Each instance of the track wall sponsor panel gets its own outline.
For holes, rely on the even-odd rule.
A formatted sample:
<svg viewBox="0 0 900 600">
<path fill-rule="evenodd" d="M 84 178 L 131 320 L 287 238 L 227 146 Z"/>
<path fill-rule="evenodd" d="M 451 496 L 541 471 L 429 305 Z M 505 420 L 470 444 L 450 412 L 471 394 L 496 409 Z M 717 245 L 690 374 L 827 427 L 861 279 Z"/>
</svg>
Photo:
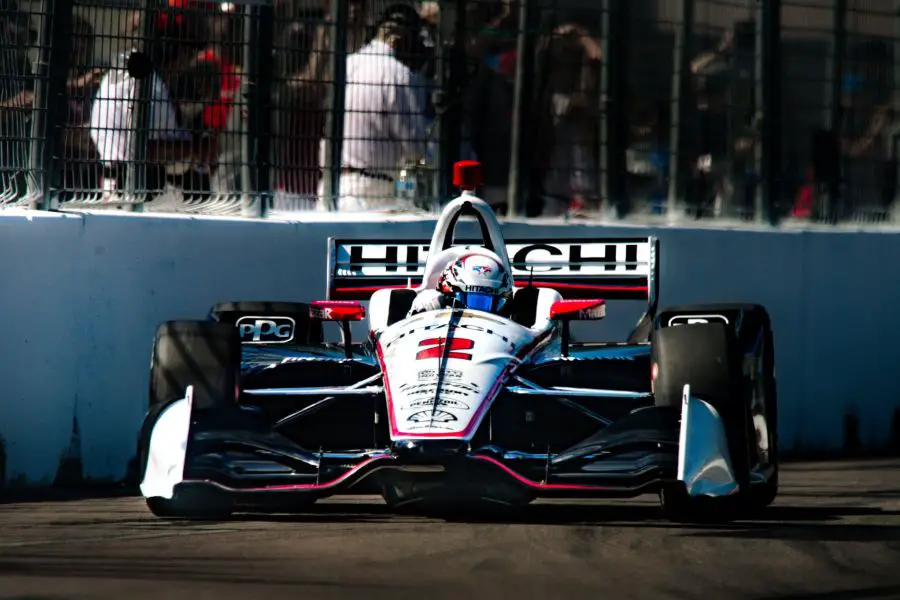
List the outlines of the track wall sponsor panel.
<svg viewBox="0 0 900 600">
<path fill-rule="evenodd" d="M 325 297 L 327 238 L 430 238 L 434 221 L 414 219 L 298 222 L 257 221 L 126 214 L 69 214 L 23 213 L 0 215 L 0 313 L 6 317 L 0 338 L 0 438 L 7 482 L 51 483 L 60 476 L 61 465 L 81 464 L 81 477 L 94 480 L 115 480 L 124 477 L 146 405 L 150 347 L 156 324 L 169 319 L 204 318 L 213 302 L 231 300 L 273 300 L 306 301 Z M 782 445 L 785 451 L 841 450 L 845 443 L 845 420 L 849 414 L 857 420 L 860 443 L 872 448 L 888 444 L 900 396 L 895 381 L 898 368 L 892 333 L 900 330 L 900 278 L 891 272 L 900 261 L 900 236 L 877 233 L 735 231 L 673 228 L 655 230 L 661 241 L 660 305 L 700 302 L 740 301 L 764 303 L 771 313 L 776 335 Z M 508 238 L 577 238 L 648 235 L 648 229 L 575 224 L 509 223 L 503 227 Z M 640 316 L 641 304 L 611 302 L 606 321 L 577 329 L 574 335 L 622 339 Z"/>
</svg>

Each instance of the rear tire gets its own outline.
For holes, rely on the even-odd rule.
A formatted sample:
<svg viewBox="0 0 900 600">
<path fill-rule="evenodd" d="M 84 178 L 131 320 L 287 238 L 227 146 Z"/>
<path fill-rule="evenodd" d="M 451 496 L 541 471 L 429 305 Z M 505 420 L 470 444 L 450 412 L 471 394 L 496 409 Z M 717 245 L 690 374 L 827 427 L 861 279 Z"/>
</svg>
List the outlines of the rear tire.
<svg viewBox="0 0 900 600">
<path fill-rule="evenodd" d="M 194 409 L 203 411 L 235 405 L 241 358 L 241 345 L 236 328 L 229 324 L 204 321 L 171 321 L 160 325 L 156 334 L 151 363 L 150 392 L 150 407 L 165 405 L 183 397 L 187 386 L 194 386 Z"/>
<path fill-rule="evenodd" d="M 151 432 L 159 416 L 165 408 L 183 397 L 188 386 L 194 386 L 192 420 L 235 407 L 239 382 L 241 347 L 236 328 L 230 324 L 205 321 L 171 321 L 161 325 L 157 330 L 152 355 L 150 381 L 150 409 L 145 419 L 140 438 L 140 472 L 142 477 L 146 468 Z M 193 491 L 188 493 L 177 491 L 171 500 L 157 497 L 146 499 L 148 507 L 154 515 L 164 518 L 174 517 L 200 519 L 208 518 L 219 519 L 226 517 L 231 513 L 231 507 L 221 498 Z"/>
</svg>

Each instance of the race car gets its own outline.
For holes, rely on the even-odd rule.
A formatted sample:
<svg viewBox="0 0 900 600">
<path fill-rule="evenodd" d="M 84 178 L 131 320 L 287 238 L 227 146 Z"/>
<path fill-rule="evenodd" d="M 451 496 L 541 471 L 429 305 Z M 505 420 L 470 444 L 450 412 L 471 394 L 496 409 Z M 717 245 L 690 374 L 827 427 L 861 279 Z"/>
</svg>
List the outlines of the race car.
<svg viewBox="0 0 900 600">
<path fill-rule="evenodd" d="M 711 510 L 744 517 L 769 505 L 778 493 L 777 404 L 773 333 L 766 309 L 755 304 L 714 304 L 657 309 L 659 243 L 654 237 L 550 240 L 505 240 L 494 211 L 468 188 L 441 212 L 431 241 L 330 240 L 326 299 L 312 302 L 233 302 L 214 305 L 207 320 L 163 322 L 153 344 L 149 407 L 139 439 L 140 490 L 152 512 L 159 517 L 222 519 L 236 512 L 307 510 L 318 499 L 342 493 L 379 493 L 394 511 L 487 504 L 520 507 L 542 497 L 630 497 L 657 493 L 666 515 L 675 520 L 704 518 Z M 471 253 L 492 253 L 511 276 L 512 291 L 504 314 L 452 305 L 416 313 L 410 309 L 421 291 L 435 288 L 450 264 Z M 572 331 L 578 321 L 604 319 L 608 308 L 626 300 L 646 303 L 646 311 L 626 341 L 575 341 Z M 457 228 L 473 217 L 482 236 L 457 240 Z M 333 326 L 336 339 L 326 341 L 327 327 Z M 353 327 L 367 331 L 353 340 Z"/>
</svg>

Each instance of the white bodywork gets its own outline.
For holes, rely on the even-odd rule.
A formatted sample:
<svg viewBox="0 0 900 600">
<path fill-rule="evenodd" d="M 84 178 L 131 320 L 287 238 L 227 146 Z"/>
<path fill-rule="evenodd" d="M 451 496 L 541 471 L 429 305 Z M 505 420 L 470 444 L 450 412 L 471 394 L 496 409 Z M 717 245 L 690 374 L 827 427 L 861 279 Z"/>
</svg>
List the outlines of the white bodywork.
<svg viewBox="0 0 900 600">
<path fill-rule="evenodd" d="M 193 387 L 189 386 L 183 399 L 175 401 L 162 411 L 152 429 L 148 451 L 148 457 L 143 479 L 140 485 L 141 494 L 145 497 L 157 497 L 172 500 L 175 486 L 183 481 L 186 454 L 190 428 L 193 399 Z"/>
<path fill-rule="evenodd" d="M 689 496 L 702 496 L 721 497 L 736 493 L 739 488 L 731 458 L 724 424 L 717 410 L 707 402 L 691 394 L 690 385 L 685 385 L 682 398 L 677 479 L 684 482 Z"/>
<path fill-rule="evenodd" d="M 402 321 L 383 331 L 377 342 L 377 354 L 383 370 L 391 439 L 428 438 L 471 439 L 511 371 L 552 339 L 553 323 L 545 319 L 539 328 L 527 328 L 506 319 L 487 313 L 446 309 L 423 313 Z"/>
</svg>

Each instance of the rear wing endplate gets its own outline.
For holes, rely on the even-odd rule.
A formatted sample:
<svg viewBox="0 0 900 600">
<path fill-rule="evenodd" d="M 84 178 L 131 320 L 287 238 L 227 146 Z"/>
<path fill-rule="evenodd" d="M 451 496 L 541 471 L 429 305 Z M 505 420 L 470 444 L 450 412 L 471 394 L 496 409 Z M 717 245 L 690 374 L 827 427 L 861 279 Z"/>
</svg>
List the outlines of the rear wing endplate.
<svg viewBox="0 0 900 600">
<path fill-rule="evenodd" d="M 647 302 L 651 311 L 655 310 L 658 293 L 658 240 L 654 237 L 609 238 L 554 240 L 513 240 L 505 242 L 516 287 L 536 286 L 554 288 L 566 298 L 601 298 L 609 300 L 642 300 Z M 400 242 L 381 240 L 356 240 L 329 238 L 327 287 L 329 300 L 367 300 L 378 289 L 416 288 L 421 284 L 428 255 L 430 241 L 409 240 Z M 482 246 L 480 242 L 457 241 L 453 246 Z"/>
</svg>

